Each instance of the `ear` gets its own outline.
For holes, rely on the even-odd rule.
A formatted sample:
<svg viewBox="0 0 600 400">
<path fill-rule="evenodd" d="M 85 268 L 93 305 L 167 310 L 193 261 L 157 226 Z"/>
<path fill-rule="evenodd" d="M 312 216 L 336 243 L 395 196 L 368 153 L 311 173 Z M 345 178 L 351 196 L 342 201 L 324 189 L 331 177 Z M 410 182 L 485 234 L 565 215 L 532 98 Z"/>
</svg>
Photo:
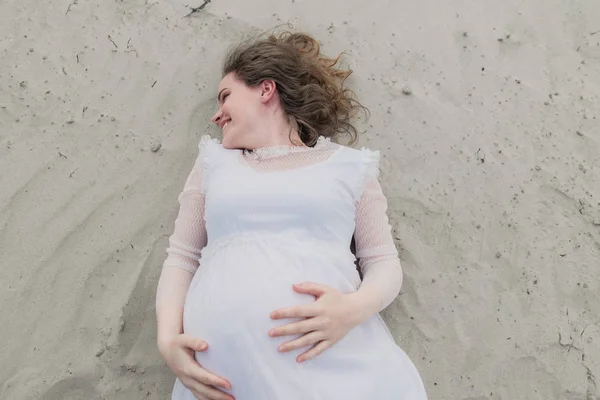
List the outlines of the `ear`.
<svg viewBox="0 0 600 400">
<path fill-rule="evenodd" d="M 265 80 L 261 82 L 259 86 L 260 90 L 261 100 L 263 103 L 267 103 L 274 96 L 276 92 L 276 83 L 272 80 Z"/>
</svg>

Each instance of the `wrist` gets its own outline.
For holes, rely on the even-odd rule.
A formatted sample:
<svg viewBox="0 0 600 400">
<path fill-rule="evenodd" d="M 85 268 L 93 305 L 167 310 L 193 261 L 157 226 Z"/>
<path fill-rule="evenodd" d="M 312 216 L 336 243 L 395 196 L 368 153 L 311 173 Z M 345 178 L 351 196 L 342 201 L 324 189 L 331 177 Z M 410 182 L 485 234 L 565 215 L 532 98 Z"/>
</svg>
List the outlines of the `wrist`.
<svg viewBox="0 0 600 400">
<path fill-rule="evenodd" d="M 170 333 L 168 334 L 163 334 L 158 336 L 157 342 L 157 346 L 160 354 L 164 356 L 173 342 L 173 341 L 177 335 L 178 334 Z"/>
<path fill-rule="evenodd" d="M 379 312 L 379 302 L 375 296 L 367 290 L 363 290 L 359 289 L 359 290 L 348 295 L 350 306 L 352 310 L 351 317 L 356 326 L 366 321 Z"/>
</svg>

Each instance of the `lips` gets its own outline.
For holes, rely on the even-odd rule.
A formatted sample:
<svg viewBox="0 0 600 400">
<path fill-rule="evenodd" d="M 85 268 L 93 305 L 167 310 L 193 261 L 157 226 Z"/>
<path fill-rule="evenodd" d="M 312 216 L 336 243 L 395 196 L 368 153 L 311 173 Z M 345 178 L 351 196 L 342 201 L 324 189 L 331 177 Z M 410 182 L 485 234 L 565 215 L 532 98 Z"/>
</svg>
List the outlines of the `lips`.
<svg viewBox="0 0 600 400">
<path fill-rule="evenodd" d="M 227 127 L 231 121 L 231 119 L 226 120 L 222 125 L 221 128 L 224 129 L 225 129 L 226 125 Z"/>
</svg>

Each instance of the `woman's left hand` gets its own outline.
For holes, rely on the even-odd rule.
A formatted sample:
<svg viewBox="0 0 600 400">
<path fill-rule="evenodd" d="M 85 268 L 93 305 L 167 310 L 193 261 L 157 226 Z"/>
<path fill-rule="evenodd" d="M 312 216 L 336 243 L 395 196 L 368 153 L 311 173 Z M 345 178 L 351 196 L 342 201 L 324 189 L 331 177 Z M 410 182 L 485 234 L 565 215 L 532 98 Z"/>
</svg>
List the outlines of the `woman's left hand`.
<svg viewBox="0 0 600 400">
<path fill-rule="evenodd" d="M 330 287 L 316 283 L 307 282 L 293 286 L 294 292 L 316 296 L 316 301 L 310 304 L 280 309 L 271 313 L 271 319 L 277 320 L 287 318 L 305 318 L 299 321 L 271 329 L 268 334 L 273 337 L 292 335 L 303 335 L 296 339 L 279 345 L 279 351 L 287 352 L 307 346 L 312 347 L 297 357 L 297 362 L 303 362 L 315 357 L 339 341 L 352 329 L 361 323 L 359 305 L 354 294 L 344 294 Z"/>
</svg>

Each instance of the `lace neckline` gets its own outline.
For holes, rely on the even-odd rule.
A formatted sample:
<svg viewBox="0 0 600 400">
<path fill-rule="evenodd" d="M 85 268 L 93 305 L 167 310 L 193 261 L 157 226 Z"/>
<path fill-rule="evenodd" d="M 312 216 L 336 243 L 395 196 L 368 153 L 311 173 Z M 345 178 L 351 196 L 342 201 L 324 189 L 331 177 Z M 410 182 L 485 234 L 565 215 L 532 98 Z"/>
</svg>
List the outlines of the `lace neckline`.
<svg viewBox="0 0 600 400">
<path fill-rule="evenodd" d="M 258 161 L 281 157 L 294 153 L 299 153 L 322 149 L 326 145 L 330 143 L 330 139 L 320 135 L 314 147 L 305 146 L 285 145 L 280 145 L 264 147 L 248 150 L 243 150 L 242 154 L 247 158 L 256 161 Z"/>
</svg>

